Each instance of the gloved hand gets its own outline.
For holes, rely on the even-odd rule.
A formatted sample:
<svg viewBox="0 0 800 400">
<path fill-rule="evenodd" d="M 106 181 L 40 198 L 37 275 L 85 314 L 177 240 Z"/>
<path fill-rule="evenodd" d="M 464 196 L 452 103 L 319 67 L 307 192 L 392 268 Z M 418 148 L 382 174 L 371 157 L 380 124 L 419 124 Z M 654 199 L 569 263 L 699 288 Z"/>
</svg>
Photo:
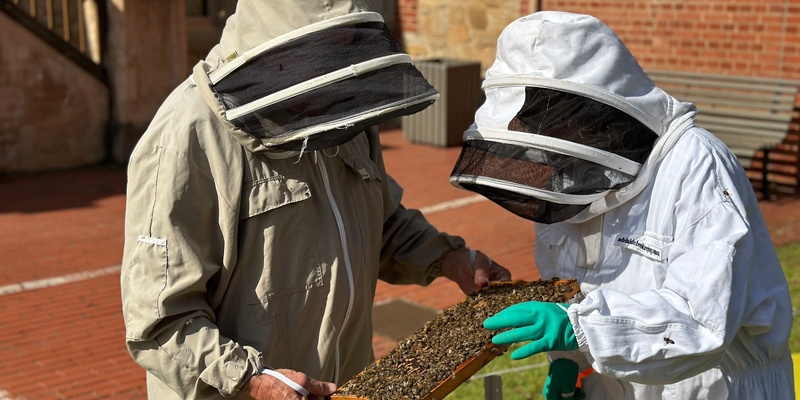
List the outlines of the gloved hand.
<svg viewBox="0 0 800 400">
<path fill-rule="evenodd" d="M 513 352 L 511 356 L 515 361 L 537 353 L 554 350 L 577 350 L 578 348 L 573 329 L 566 312 L 567 304 L 532 301 L 512 305 L 484 321 L 484 328 L 491 330 L 498 330 L 508 328 L 516 328 L 493 336 L 492 342 L 497 345 L 507 345 L 524 341 L 532 341 Z"/>
<path fill-rule="evenodd" d="M 584 398 L 585 394 L 581 392 L 576 393 L 576 389 L 579 372 L 579 367 L 577 363 L 569 359 L 557 359 L 551 362 L 547 378 L 543 390 L 543 395 L 546 400 L 560 400 L 563 398 L 570 398 L 574 400 L 580 400 Z"/>
</svg>

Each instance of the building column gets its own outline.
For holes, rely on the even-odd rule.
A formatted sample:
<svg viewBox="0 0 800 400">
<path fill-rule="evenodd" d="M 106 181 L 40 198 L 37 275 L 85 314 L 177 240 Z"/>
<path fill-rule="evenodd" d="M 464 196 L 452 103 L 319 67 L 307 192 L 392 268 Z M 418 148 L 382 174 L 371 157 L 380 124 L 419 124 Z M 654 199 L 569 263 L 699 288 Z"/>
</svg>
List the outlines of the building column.
<svg viewBox="0 0 800 400">
<path fill-rule="evenodd" d="M 190 74 L 186 59 L 187 52 L 185 0 L 105 0 L 108 15 L 106 67 L 108 71 L 111 90 L 111 123 L 108 140 L 109 155 L 115 162 L 126 163 L 135 144 L 149 124 L 159 107 L 173 89 Z"/>
</svg>

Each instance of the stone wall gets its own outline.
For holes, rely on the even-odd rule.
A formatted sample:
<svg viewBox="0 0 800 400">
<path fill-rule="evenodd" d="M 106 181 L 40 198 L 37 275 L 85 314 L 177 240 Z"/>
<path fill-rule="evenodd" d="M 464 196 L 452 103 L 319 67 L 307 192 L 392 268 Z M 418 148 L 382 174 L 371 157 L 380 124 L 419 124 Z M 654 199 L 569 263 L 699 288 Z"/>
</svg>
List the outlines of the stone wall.
<svg viewBox="0 0 800 400">
<path fill-rule="evenodd" d="M 399 0 L 399 15 L 403 29 L 403 41 L 405 49 L 416 61 L 433 58 L 452 58 L 480 62 L 482 73 L 493 63 L 496 50 L 496 40 L 503 28 L 520 16 L 520 0 Z"/>
<path fill-rule="evenodd" d="M 63 169 L 101 162 L 105 158 L 104 142 L 109 113 L 108 91 L 104 84 L 86 72 L 4 13 L 0 13 L 0 98 L 0 156 L 0 174 L 55 169 Z"/>
</svg>

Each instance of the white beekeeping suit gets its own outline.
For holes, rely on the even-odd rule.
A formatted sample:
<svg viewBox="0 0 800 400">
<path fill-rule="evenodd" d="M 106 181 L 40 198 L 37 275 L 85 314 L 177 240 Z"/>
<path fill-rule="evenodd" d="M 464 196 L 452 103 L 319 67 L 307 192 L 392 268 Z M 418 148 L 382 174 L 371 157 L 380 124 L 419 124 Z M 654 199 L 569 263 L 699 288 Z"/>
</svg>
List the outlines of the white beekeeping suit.
<svg viewBox="0 0 800 400">
<path fill-rule="evenodd" d="M 580 370 L 595 369 L 582 381 L 586 398 L 693 399 L 794 399 L 792 362 L 787 342 L 792 323 L 791 305 L 786 281 L 748 179 L 734 155 L 715 136 L 693 123 L 696 108 L 663 92 L 648 77 L 613 31 L 595 17 L 558 12 L 541 12 L 515 20 L 499 36 L 496 62 L 487 72 L 484 87 L 487 100 L 477 112 L 474 126 L 465 133 L 465 147 L 450 179 L 454 185 L 483 194 L 513 213 L 536 222 L 536 263 L 543 278 L 576 278 L 585 297 L 562 313 L 573 345 L 543 348 L 549 350 L 577 349 L 551 352 L 550 359 L 569 358 L 577 362 Z"/>
</svg>

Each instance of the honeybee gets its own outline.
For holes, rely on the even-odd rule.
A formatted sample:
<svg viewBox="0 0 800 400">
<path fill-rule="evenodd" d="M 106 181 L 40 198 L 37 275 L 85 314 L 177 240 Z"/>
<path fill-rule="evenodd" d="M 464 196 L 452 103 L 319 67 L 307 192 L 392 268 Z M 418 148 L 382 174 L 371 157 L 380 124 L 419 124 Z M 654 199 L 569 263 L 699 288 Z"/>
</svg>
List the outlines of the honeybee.
<svg viewBox="0 0 800 400">
<path fill-rule="evenodd" d="M 674 344 L 674 341 L 671 339 L 669 333 L 667 336 L 663 337 L 664 344 L 665 346 L 667 345 Z"/>
</svg>

